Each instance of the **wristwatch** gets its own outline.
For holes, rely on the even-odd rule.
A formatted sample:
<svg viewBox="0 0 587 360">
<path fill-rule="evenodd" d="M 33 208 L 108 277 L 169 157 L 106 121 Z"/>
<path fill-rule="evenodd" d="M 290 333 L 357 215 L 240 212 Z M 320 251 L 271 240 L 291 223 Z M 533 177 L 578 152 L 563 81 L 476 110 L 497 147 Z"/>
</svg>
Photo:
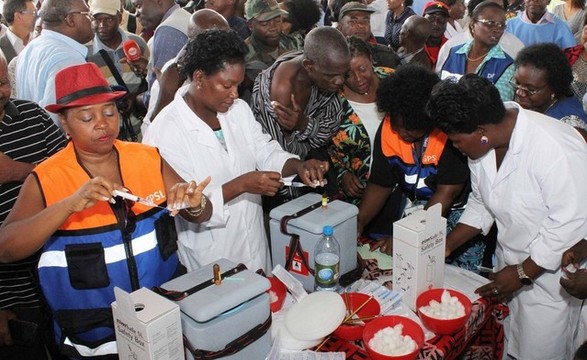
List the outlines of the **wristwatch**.
<svg viewBox="0 0 587 360">
<path fill-rule="evenodd" d="M 516 267 L 519 279 L 522 285 L 527 286 L 525 285 L 530 285 L 534 282 L 533 281 L 524 271 L 523 266 L 520 262 Z"/>
</svg>

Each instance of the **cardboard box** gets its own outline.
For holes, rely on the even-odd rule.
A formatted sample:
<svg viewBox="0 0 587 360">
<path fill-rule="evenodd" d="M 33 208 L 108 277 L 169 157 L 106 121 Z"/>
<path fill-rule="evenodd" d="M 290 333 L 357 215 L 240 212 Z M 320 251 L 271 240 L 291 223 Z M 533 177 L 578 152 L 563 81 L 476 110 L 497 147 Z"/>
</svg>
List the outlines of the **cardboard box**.
<svg viewBox="0 0 587 360">
<path fill-rule="evenodd" d="M 130 294 L 119 288 L 114 288 L 116 301 L 112 303 L 115 330 L 119 356 L 120 359 L 155 360 L 183 360 L 184 356 L 180 318 L 180 310 L 178 305 L 146 288 L 142 288 Z"/>
<path fill-rule="evenodd" d="M 446 233 L 446 219 L 441 216 L 441 204 L 437 204 L 426 210 L 420 210 L 394 223 L 393 228 L 393 289 L 403 294 L 403 302 L 415 311 L 415 303 L 418 295 L 427 289 L 432 288 L 442 287 L 444 282 L 444 268 Z"/>
<path fill-rule="evenodd" d="M 314 249 L 317 242 L 321 239 L 324 225 L 332 225 L 334 229 L 333 234 L 340 246 L 340 276 L 357 268 L 357 220 L 358 208 L 354 205 L 339 200 L 335 200 L 328 203 L 327 208 L 319 207 L 304 215 L 288 221 L 287 231 L 299 235 L 304 257 L 310 267 L 314 268 Z M 308 193 L 273 209 L 270 213 L 270 229 L 271 247 L 273 266 L 280 265 L 284 266 L 290 250 L 290 236 L 281 233 L 280 222 L 283 217 L 293 214 L 314 204 L 321 202 L 322 196 L 316 193 Z M 291 269 L 287 269 L 297 280 L 302 283 L 305 290 L 309 292 L 314 291 L 314 277 L 304 265 L 301 257 L 297 253 L 293 258 Z"/>
</svg>

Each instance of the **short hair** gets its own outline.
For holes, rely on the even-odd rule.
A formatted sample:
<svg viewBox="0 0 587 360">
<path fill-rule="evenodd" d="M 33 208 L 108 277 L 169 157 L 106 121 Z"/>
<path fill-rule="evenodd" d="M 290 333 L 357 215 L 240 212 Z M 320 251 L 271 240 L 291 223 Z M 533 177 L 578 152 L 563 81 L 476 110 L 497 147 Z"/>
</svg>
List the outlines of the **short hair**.
<svg viewBox="0 0 587 360">
<path fill-rule="evenodd" d="M 501 122 L 505 116 L 506 111 L 498 90 L 490 81 L 475 74 L 466 74 L 457 83 L 452 77 L 440 82 L 434 87 L 426 109 L 436 127 L 448 134 L 473 133 L 479 126 L 487 124 L 496 124 Z"/>
<path fill-rule="evenodd" d="M 2 12 L 7 23 L 10 25 L 14 22 L 15 15 L 14 17 L 14 13 L 21 11 L 26 10 L 26 5 L 28 2 L 32 2 L 32 0 L 5 0 L 3 5 Z"/>
<path fill-rule="evenodd" d="M 548 86 L 552 89 L 555 95 L 559 95 L 569 96 L 572 94 L 570 88 L 573 78 L 572 69 L 568 60 L 561 49 L 556 45 L 552 43 L 541 43 L 525 47 L 518 54 L 515 60 L 515 64 L 516 70 L 521 66 L 531 65 L 546 72 Z"/>
<path fill-rule="evenodd" d="M 292 25 L 291 31 L 304 30 L 308 31 L 316 25 L 320 20 L 322 15 L 322 11 L 318 4 L 315 0 L 287 0 L 283 3 L 286 5 L 288 14 L 287 19 Z"/>
<path fill-rule="evenodd" d="M 181 74 L 192 80 L 193 74 L 196 70 L 201 70 L 207 75 L 211 75 L 224 68 L 226 63 L 245 63 L 246 46 L 243 41 L 234 30 L 216 30 L 214 29 L 205 31 L 199 34 L 194 38 L 188 41 L 185 54 L 180 58 L 178 63 Z"/>
<path fill-rule="evenodd" d="M 338 22 L 340 11 L 345 4 L 355 0 L 333 0 L 332 6 L 330 8 L 331 12 L 330 16 L 330 20 L 333 22 Z"/>
<path fill-rule="evenodd" d="M 355 36 L 347 37 L 347 41 L 352 58 L 357 55 L 363 55 L 369 58 L 373 55 L 371 47 L 368 43 L 361 39 Z"/>
<path fill-rule="evenodd" d="M 39 15 L 44 23 L 58 23 L 63 22 L 72 9 L 75 2 L 81 0 L 44 0 L 40 10 Z"/>
<path fill-rule="evenodd" d="M 470 18 L 472 18 L 472 15 L 475 9 L 479 4 L 489 0 L 470 0 L 467 4 L 467 13 Z M 507 0 L 503 0 L 503 9 L 507 11 L 508 7 L 509 7 L 509 3 Z"/>
<path fill-rule="evenodd" d="M 430 96 L 432 89 L 440 80 L 437 75 L 430 70 L 421 66 L 408 64 L 400 67 L 388 77 L 381 80 L 377 92 L 377 106 L 380 112 L 384 112 L 390 115 L 393 124 L 401 118 L 401 126 L 407 130 L 419 130 L 430 131 L 435 126 L 425 110 L 425 106 Z"/>
<path fill-rule="evenodd" d="M 449 7 L 453 6 L 457 1 L 458 0 L 437 0 L 445 4 Z"/>
<path fill-rule="evenodd" d="M 504 10 L 500 5 L 496 3 L 491 1 L 485 0 L 478 4 L 474 9 L 471 14 L 471 19 L 478 19 L 478 18 L 483 11 L 488 8 L 494 8 L 499 9 L 505 12 L 505 8 Z"/>
<path fill-rule="evenodd" d="M 585 9 L 585 1 L 583 0 L 571 0 L 572 7 L 575 8 Z"/>
<path fill-rule="evenodd" d="M 303 49 L 304 57 L 310 59 L 319 66 L 323 66 L 328 60 L 338 58 L 350 57 L 350 52 L 345 38 L 340 31 L 331 27 L 324 26 L 312 29 L 306 36 Z"/>
</svg>

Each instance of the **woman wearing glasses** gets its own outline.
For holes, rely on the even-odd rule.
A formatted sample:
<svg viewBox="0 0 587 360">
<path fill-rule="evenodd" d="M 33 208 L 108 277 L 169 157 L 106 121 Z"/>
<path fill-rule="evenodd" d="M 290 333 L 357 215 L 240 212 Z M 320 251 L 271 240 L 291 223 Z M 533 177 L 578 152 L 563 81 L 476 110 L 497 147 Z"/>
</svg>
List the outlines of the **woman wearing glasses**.
<svg viewBox="0 0 587 360">
<path fill-rule="evenodd" d="M 535 111 L 572 124 L 573 126 L 585 129 L 587 117 L 579 100 L 572 94 L 571 85 L 573 78 L 572 69 L 566 57 L 560 48 L 553 44 L 545 43 L 530 46 L 523 49 L 518 55 L 515 62 L 515 70 L 514 81 L 510 84 L 515 91 L 515 99 L 523 108 Z"/>
<path fill-rule="evenodd" d="M 587 201 L 587 144 L 572 128 L 541 114 L 524 109 L 514 102 L 503 103 L 495 87 L 487 80 L 470 73 L 457 82 L 444 81 L 435 87 L 427 108 L 437 126 L 446 133 L 456 148 L 469 157 L 472 191 L 465 210 L 455 228 L 447 237 L 447 252 L 454 251 L 481 232 L 486 233 L 494 222 L 497 226 L 496 271 L 490 275 L 490 282 L 476 290 L 479 295 L 497 301 L 507 301 L 510 311 L 505 328 L 508 358 L 524 360 L 571 359 L 574 350 L 573 337 L 579 318 L 580 301 L 563 292 L 560 285 L 562 253 L 587 235 L 587 213 L 584 206 Z"/>
<path fill-rule="evenodd" d="M 513 91 L 509 84 L 514 72 L 513 59 L 498 44 L 505 30 L 506 25 L 505 10 L 499 5 L 490 1 L 484 1 L 475 7 L 472 14 L 469 29 L 473 39 L 462 45 L 455 46 L 451 49 L 447 58 L 440 70 L 441 79 L 452 77 L 459 78 L 465 74 L 474 73 L 488 79 L 497 87 L 503 101 L 513 100 Z"/>
<path fill-rule="evenodd" d="M 76 358 L 83 356 L 110 356 L 117 359 L 110 305 L 114 300 L 114 285 L 129 292 L 145 287 L 158 286 L 186 270 L 179 263 L 171 213 L 193 222 L 203 222 L 210 217 L 213 209 L 202 192 L 210 179 L 197 184 L 193 181 L 186 183 L 160 156 L 155 148 L 116 140 L 119 129 L 119 115 L 114 102 L 126 92 L 113 92 L 95 64 L 88 63 L 65 68 L 56 74 L 57 102 L 45 108 L 58 114 L 62 125 L 71 142 L 65 148 L 37 166 L 24 183 L 15 205 L 0 230 L 0 261 L 9 262 L 25 258 L 41 250 L 38 266 L 39 283 L 52 313 L 56 340 L 65 356 Z M 116 194 L 115 189 L 125 196 L 130 193 L 143 198 L 142 203 L 134 203 Z"/>
</svg>

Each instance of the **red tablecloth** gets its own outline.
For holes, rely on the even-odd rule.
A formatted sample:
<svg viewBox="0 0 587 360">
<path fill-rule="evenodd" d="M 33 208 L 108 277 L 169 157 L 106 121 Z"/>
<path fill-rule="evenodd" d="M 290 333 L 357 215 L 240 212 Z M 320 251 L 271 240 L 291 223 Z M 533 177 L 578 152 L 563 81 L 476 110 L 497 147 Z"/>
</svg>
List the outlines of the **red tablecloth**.
<svg viewBox="0 0 587 360">
<path fill-rule="evenodd" d="M 489 303 L 486 299 L 480 298 L 473 303 L 471 315 L 463 329 L 453 335 L 442 335 L 434 337 L 425 343 L 418 359 L 434 360 L 445 359 L 488 360 L 501 359 L 503 353 L 504 339 L 503 319 L 508 315 L 509 311 L 506 305 Z M 362 342 L 358 341 L 353 343 L 333 337 L 322 346 L 321 351 L 341 351 L 346 353 L 346 359 L 369 359 L 367 352 L 363 349 Z M 365 260 L 364 279 L 376 280 L 382 276 L 392 276 L 392 270 L 382 271 L 378 269 L 376 260 Z M 382 283 L 391 289 L 391 281 Z"/>
</svg>

